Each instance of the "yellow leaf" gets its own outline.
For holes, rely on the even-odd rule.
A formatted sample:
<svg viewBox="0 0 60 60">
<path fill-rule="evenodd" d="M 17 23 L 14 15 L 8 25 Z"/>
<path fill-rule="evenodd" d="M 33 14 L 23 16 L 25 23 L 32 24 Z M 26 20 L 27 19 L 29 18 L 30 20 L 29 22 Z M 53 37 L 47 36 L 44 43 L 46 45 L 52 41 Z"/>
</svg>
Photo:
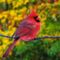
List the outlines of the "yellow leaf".
<svg viewBox="0 0 60 60">
<path fill-rule="evenodd" d="M 24 4 L 27 4 L 29 1 L 30 0 L 24 0 Z"/>
</svg>

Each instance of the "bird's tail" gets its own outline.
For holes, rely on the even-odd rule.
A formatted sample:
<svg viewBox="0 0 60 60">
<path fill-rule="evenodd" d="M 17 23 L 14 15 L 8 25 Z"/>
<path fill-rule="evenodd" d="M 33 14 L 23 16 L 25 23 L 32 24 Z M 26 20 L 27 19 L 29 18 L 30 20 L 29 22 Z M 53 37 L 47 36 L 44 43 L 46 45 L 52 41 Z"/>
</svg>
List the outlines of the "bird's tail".
<svg viewBox="0 0 60 60">
<path fill-rule="evenodd" d="M 13 49 L 15 45 L 18 40 L 14 40 L 14 41 L 9 47 L 5 53 L 4 52 L 3 58 L 7 57 L 12 49 Z"/>
</svg>

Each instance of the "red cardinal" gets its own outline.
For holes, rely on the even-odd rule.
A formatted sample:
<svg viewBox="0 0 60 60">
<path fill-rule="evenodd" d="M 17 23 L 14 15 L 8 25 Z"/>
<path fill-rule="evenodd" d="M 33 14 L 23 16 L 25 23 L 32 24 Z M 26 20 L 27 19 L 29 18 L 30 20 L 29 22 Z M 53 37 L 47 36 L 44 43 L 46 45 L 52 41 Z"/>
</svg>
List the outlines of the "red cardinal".
<svg viewBox="0 0 60 60">
<path fill-rule="evenodd" d="M 29 41 L 34 40 L 35 37 L 36 39 L 36 34 L 37 36 L 39 29 L 40 31 L 40 20 L 37 13 L 33 10 L 32 10 L 30 14 L 28 15 L 30 16 L 25 17 L 27 18 L 23 20 L 18 27 L 14 35 L 15 37 L 17 36 L 17 38 L 16 38 L 15 39 L 13 43 L 12 43 L 4 54 L 3 57 L 7 57 L 9 53 L 14 47 L 17 41 L 20 40 Z"/>
</svg>

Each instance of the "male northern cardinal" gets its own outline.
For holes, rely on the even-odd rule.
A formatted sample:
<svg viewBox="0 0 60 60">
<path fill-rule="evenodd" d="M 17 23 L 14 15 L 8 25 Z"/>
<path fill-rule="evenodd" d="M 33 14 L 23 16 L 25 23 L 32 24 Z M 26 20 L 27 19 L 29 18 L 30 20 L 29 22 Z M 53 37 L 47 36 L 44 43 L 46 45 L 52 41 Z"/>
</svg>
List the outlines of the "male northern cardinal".
<svg viewBox="0 0 60 60">
<path fill-rule="evenodd" d="M 9 53 L 14 47 L 17 41 L 20 40 L 29 41 L 34 40 L 35 37 L 36 39 L 36 34 L 37 36 L 39 29 L 40 31 L 40 20 L 37 13 L 33 10 L 32 10 L 30 14 L 20 23 L 16 31 L 14 36 L 16 37 L 17 35 L 17 38 L 15 38 L 13 43 L 12 43 L 4 54 L 3 57 L 7 57 Z"/>
</svg>

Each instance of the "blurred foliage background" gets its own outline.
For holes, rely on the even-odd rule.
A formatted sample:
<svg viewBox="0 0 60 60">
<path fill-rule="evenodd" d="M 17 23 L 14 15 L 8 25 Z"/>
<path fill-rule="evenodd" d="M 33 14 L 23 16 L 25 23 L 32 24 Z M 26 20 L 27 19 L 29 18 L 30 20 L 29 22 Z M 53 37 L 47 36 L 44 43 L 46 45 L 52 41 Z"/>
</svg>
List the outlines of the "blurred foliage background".
<svg viewBox="0 0 60 60">
<path fill-rule="evenodd" d="M 60 0 L 0 0 L 0 34 L 9 35 L 7 36 L 12 36 L 13 34 L 16 30 L 16 29 L 21 21 L 30 13 L 30 11 L 32 8 L 35 9 L 39 16 L 41 20 L 41 29 L 38 36 L 36 37 L 47 36 L 60 36 Z M 60 39 L 56 38 L 58 39 L 53 39 L 47 38 L 45 39 L 32 41 L 30 42 L 26 42 L 22 41 L 18 42 L 17 43 L 12 52 L 10 52 L 9 56 L 5 59 L 8 60 L 46 60 L 44 59 L 49 60 L 60 60 Z M 12 42 L 13 42 L 13 39 L 11 39 L 3 37 L 0 36 L 0 60 L 3 60 L 1 59 L 4 53 Z"/>
</svg>

